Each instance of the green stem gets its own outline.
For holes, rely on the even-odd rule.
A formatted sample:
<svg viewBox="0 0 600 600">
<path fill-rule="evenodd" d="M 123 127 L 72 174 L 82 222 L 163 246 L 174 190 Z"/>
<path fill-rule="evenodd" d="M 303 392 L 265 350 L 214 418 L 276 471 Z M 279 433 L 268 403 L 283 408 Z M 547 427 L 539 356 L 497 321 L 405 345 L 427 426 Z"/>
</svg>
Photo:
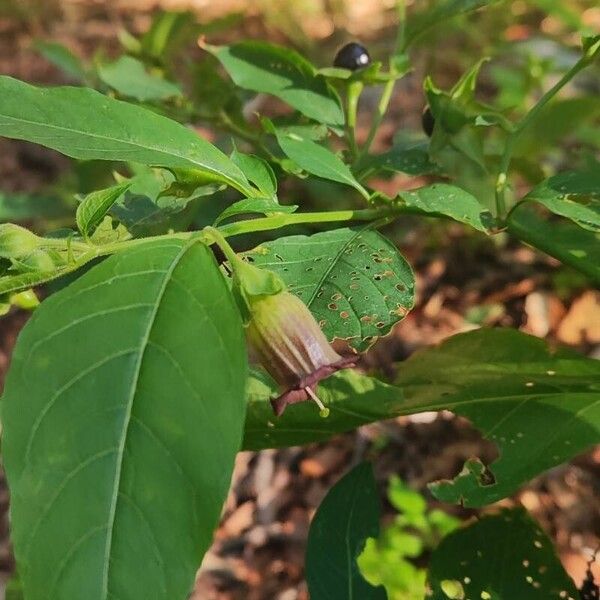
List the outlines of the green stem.
<svg viewBox="0 0 600 600">
<path fill-rule="evenodd" d="M 347 86 L 346 95 L 346 135 L 350 153 L 352 160 L 356 159 L 358 152 L 358 148 L 356 140 L 356 133 L 357 111 L 359 98 L 363 88 L 363 83 L 359 81 L 353 81 Z"/>
<path fill-rule="evenodd" d="M 249 129 L 245 129 L 233 121 L 226 112 L 221 111 L 215 124 L 251 144 L 269 160 L 276 163 L 281 163 L 281 159 L 274 155 L 265 144 L 260 133 Z"/>
<path fill-rule="evenodd" d="M 348 210 L 325 212 L 286 214 L 277 215 L 240 222 L 222 226 L 220 230 L 225 237 L 257 232 L 277 229 L 288 226 L 301 224 L 334 222 L 355 221 L 368 221 L 377 219 L 392 213 L 393 209 L 386 207 L 374 209 Z"/>
<path fill-rule="evenodd" d="M 507 209 L 505 195 L 508 182 L 508 173 L 515 147 L 520 136 L 524 131 L 543 109 L 546 105 L 574 76 L 589 65 L 592 61 L 593 57 L 589 53 L 585 53 L 571 68 L 551 89 L 546 92 L 538 102 L 515 126 L 507 140 L 501 160 L 499 171 L 496 181 L 496 190 L 495 194 L 496 202 L 496 215 L 502 222 L 505 218 Z"/>
<path fill-rule="evenodd" d="M 391 220 L 400 214 L 413 214 L 419 211 L 402 207 L 383 206 L 378 208 L 278 215 L 248 220 L 222 226 L 218 229 L 208 228 L 201 231 L 177 232 L 117 242 L 96 247 L 85 242 L 71 241 L 71 248 L 80 252 L 73 261 L 54 272 L 46 274 L 34 282 L 11 285 L 12 276 L 0 277 L 0 293 L 12 293 L 48 282 L 78 269 L 95 259 L 140 246 L 147 243 L 168 238 L 186 240 L 197 238 L 208 244 L 238 235 L 273 230 L 289 226 L 303 224 L 360 221 L 375 221 L 379 219 Z M 52 240 L 52 247 L 58 247 L 62 243 L 61 249 L 66 249 L 66 240 Z M 219 244 L 229 260 L 233 257 L 225 251 L 229 244 Z"/>
<path fill-rule="evenodd" d="M 224 235 L 216 228 L 209 226 L 204 229 L 203 232 L 208 239 L 207 243 L 215 243 L 220 249 L 229 263 L 233 267 L 239 261 L 241 260 L 226 240 Z"/>
<path fill-rule="evenodd" d="M 366 142 L 358 154 L 357 161 L 358 162 L 367 155 L 385 115 L 392 96 L 396 81 L 395 77 L 387 81 L 382 92 L 375 115 L 372 122 Z M 397 70 L 394 60 L 396 55 L 404 48 L 405 31 L 406 9 L 405 0 L 398 0 L 397 5 L 398 18 L 399 22 L 394 48 L 389 63 L 389 71 L 392 76 L 396 74 Z"/>
<path fill-rule="evenodd" d="M 64 250 L 67 249 L 67 245 L 71 250 L 78 250 L 81 252 L 85 252 L 89 251 L 90 247 L 89 243 L 84 242 L 80 242 L 73 240 L 69 240 L 62 238 L 43 238 L 42 246 L 46 248 L 52 248 L 60 250 Z"/>
</svg>

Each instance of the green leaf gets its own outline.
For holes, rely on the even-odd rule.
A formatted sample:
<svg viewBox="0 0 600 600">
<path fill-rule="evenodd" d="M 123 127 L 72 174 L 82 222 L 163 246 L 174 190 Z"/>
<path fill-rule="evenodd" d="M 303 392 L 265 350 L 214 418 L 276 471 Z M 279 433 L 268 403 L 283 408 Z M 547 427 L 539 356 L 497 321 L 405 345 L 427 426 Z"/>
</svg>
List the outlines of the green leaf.
<svg viewBox="0 0 600 600">
<path fill-rule="evenodd" d="M 386 600 L 387 594 L 382 586 L 374 587 L 363 578 L 356 562 L 364 547 L 367 538 L 379 536 L 379 499 L 371 465 L 367 463 L 361 463 L 340 479 L 323 500 L 313 519 L 309 532 L 306 556 L 306 578 L 311 598 L 322 600 L 336 600 L 340 598 L 347 600 Z"/>
<path fill-rule="evenodd" d="M 217 57 L 236 84 L 240 87 L 257 92 L 267 93 L 278 97 L 311 119 L 334 126 L 343 126 L 344 116 L 340 100 L 336 92 L 327 82 L 323 76 L 317 75 L 314 66 L 297 52 L 281 46 L 259 41 L 245 41 L 229 46 L 209 46 L 205 48 Z"/>
<path fill-rule="evenodd" d="M 21 193 L 5 193 L 0 191 L 0 223 L 7 222 L 40 221 L 64 218 L 70 216 L 72 212 L 59 197 L 43 196 L 32 195 Z"/>
<path fill-rule="evenodd" d="M 220 514 L 242 434 L 245 410 L 243 384 L 246 374 L 246 353 L 240 317 L 210 250 L 202 244 L 171 239 L 152 242 L 109 258 L 43 302 L 20 335 L 6 382 L 2 404 L 3 458 L 11 492 L 11 527 L 19 570 L 28 600 L 107 600 L 111 598 L 148 598 L 170 600 L 186 597 Z"/>
<path fill-rule="evenodd" d="M 86 76 L 86 71 L 82 61 L 65 46 L 59 43 L 43 41 L 38 40 L 34 44 L 34 48 L 47 60 L 61 70 L 72 79 L 78 82 L 84 80 Z"/>
<path fill-rule="evenodd" d="M 275 130 L 278 142 L 284 153 L 304 170 L 313 175 L 354 187 L 368 200 L 370 196 L 368 191 L 357 181 L 347 165 L 335 154 L 323 146 L 297 133 L 285 132 Z"/>
<path fill-rule="evenodd" d="M 417 212 L 448 217 L 471 226 L 481 232 L 488 233 L 490 229 L 494 227 L 495 223 L 493 216 L 488 210 L 484 208 L 472 194 L 456 186 L 442 183 L 437 183 L 412 191 L 400 192 L 396 201 L 399 205 L 413 209 Z"/>
<path fill-rule="evenodd" d="M 136 174 L 129 181 L 131 185 L 112 207 L 110 213 L 128 228 L 134 237 L 142 237 L 163 234 L 171 230 L 186 230 L 192 217 L 187 209 L 193 201 L 207 195 L 213 194 L 216 190 L 216 185 L 207 185 L 195 184 L 191 181 L 180 182 L 172 172 L 165 169 L 152 169 L 143 167 L 136 169 Z"/>
<path fill-rule="evenodd" d="M 0 79 L 0 136 L 25 140 L 47 146 L 74 158 L 89 160 L 95 159 L 138 162 L 142 164 L 175 168 L 188 168 L 200 170 L 250 196 L 256 195 L 245 177 L 236 165 L 218 149 L 183 125 L 143 108 L 107 97 L 91 89 L 66 87 L 38 88 L 3 75 Z"/>
<path fill-rule="evenodd" d="M 600 35 L 592 35 L 590 36 L 584 36 L 582 39 L 582 49 L 583 49 L 587 59 L 590 62 L 595 58 L 598 53 L 600 53 Z"/>
<path fill-rule="evenodd" d="M 386 171 L 394 173 L 400 172 L 415 176 L 420 175 L 436 173 L 439 171 L 439 167 L 430 161 L 428 152 L 426 146 L 415 146 L 411 147 L 401 146 L 395 146 L 387 152 L 377 155 L 370 155 L 360 166 L 360 171 L 363 177 L 371 172 Z"/>
<path fill-rule="evenodd" d="M 528 203 L 522 202 L 511 211 L 508 221 L 508 231 L 518 238 L 554 257 L 590 277 L 592 281 L 600 284 L 600 234 L 586 230 L 566 220 L 558 220 L 550 221 L 537 214 L 536 210 Z"/>
<path fill-rule="evenodd" d="M 547 600 L 551 598 L 578 598 L 579 594 L 560 562 L 549 538 L 523 508 L 501 510 L 498 514 L 486 516 L 457 530 L 446 537 L 432 554 L 429 569 L 429 583 L 432 593 L 427 597 L 433 600 L 447 600 L 451 598 L 467 598 L 491 600 Z M 447 595 L 450 589 L 458 590 L 457 595 Z"/>
<path fill-rule="evenodd" d="M 538 158 L 541 149 L 558 145 L 564 143 L 564 139 L 576 140 L 594 130 L 592 126 L 600 117 L 600 104 L 596 96 L 591 95 L 567 98 L 554 101 L 548 105 L 530 121 L 516 142 L 515 155 L 531 158 Z M 594 135 L 596 145 L 600 144 L 598 137 Z"/>
<path fill-rule="evenodd" d="M 486 469 L 476 472 L 481 463 L 471 463 L 459 481 L 436 484 L 435 495 L 446 502 L 462 502 L 467 506 L 480 506 L 494 502 L 514 492 L 521 485 L 542 472 L 572 458 L 597 443 L 600 427 L 600 362 L 566 351 L 553 351 L 541 340 L 510 329 L 482 329 L 451 337 L 439 346 L 420 351 L 398 366 L 399 376 L 396 387 L 348 370 L 328 378 L 318 387 L 318 395 L 330 411 L 328 419 L 321 419 L 313 406 L 307 403 L 290 406 L 280 418 L 274 418 L 268 400 L 278 392 L 276 386 L 265 376 L 254 375 L 248 386 L 248 409 L 244 447 L 250 449 L 297 445 L 328 439 L 331 435 L 375 421 L 418 412 L 447 409 L 470 420 L 479 431 L 498 446 L 500 457 Z"/>
<path fill-rule="evenodd" d="M 525 196 L 523 200 L 538 202 L 554 213 L 566 217 L 584 229 L 595 232 L 600 232 L 600 172 L 596 170 L 587 172 L 566 172 L 552 177 L 539 184 Z"/>
<path fill-rule="evenodd" d="M 276 272 L 285 282 L 290 290 L 303 300 L 317 319 L 329 341 L 338 338 L 348 340 L 353 347 L 364 351 L 376 338 L 386 335 L 412 308 L 414 300 L 414 276 L 409 265 L 392 243 L 378 233 L 370 230 L 342 228 L 309 236 L 290 236 L 260 245 L 248 254 L 256 266 L 264 267 Z"/>
<path fill-rule="evenodd" d="M 273 171 L 269 163 L 257 156 L 252 154 L 245 154 L 234 149 L 230 157 L 232 161 L 236 164 L 245 175 L 249 181 L 256 185 L 260 192 L 262 192 L 267 198 L 271 198 L 275 197 L 277 190 L 277 180 Z"/>
<path fill-rule="evenodd" d="M 336 67 L 326 67 L 318 69 L 316 72 L 331 80 L 360 81 L 368 85 L 375 85 L 398 79 L 402 77 L 409 69 L 397 69 L 393 72 L 386 72 L 382 71 L 382 62 L 378 61 L 373 61 L 367 67 L 358 69 L 354 71 L 348 69 Z"/>
<path fill-rule="evenodd" d="M 237 215 L 257 213 L 267 215 L 282 213 L 288 214 L 297 211 L 298 205 L 281 205 L 271 198 L 251 198 L 241 200 L 226 208 L 217 218 L 214 223 L 215 226 L 227 219 Z"/>
<path fill-rule="evenodd" d="M 492 4 L 497 0 L 439 0 L 432 6 L 428 6 L 422 11 L 410 17 L 406 27 L 404 48 L 408 46 L 431 28 L 437 25 L 446 23 L 450 19 L 462 14 L 466 14 L 479 8 Z"/>
<path fill-rule="evenodd" d="M 20 580 L 17 574 L 13 574 L 9 580 L 6 583 L 4 600 L 24 600 L 22 585 Z"/>
<path fill-rule="evenodd" d="M 102 65 L 97 69 L 99 78 L 106 84 L 123 96 L 131 97 L 141 101 L 156 101 L 165 100 L 182 95 L 181 89 L 177 85 L 158 76 L 148 73 L 143 63 L 135 58 L 125 55 L 110 63 Z"/>
<path fill-rule="evenodd" d="M 83 199 L 77 208 L 76 215 L 76 219 L 77 225 L 84 238 L 88 238 L 94 231 L 101 222 L 106 214 L 117 200 L 130 186 L 130 181 L 104 189 L 96 191 L 89 194 Z"/>
<path fill-rule="evenodd" d="M 154 17 L 151 25 L 147 32 L 145 32 L 140 41 L 140 49 L 143 54 L 157 61 L 163 61 L 171 55 L 178 46 L 193 34 L 195 17 L 193 12 L 159 11 Z"/>
</svg>

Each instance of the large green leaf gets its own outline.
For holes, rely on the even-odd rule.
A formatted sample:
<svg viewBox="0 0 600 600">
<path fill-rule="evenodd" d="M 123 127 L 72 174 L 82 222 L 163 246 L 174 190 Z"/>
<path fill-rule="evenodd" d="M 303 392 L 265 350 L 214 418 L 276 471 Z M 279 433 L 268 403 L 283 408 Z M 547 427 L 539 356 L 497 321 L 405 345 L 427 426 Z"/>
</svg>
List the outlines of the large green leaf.
<svg viewBox="0 0 600 600">
<path fill-rule="evenodd" d="M 379 499 L 371 465 L 367 462 L 357 466 L 338 481 L 323 500 L 314 517 L 309 532 L 306 556 L 306 578 L 311 598 L 322 600 L 386 600 L 387 594 L 382 586 L 374 587 L 363 578 L 356 562 L 364 547 L 367 538 L 379 536 Z"/>
<path fill-rule="evenodd" d="M 522 202 L 511 211 L 508 222 L 508 230 L 517 237 L 585 274 L 595 282 L 600 283 L 600 234 L 586 230 L 566 220 L 558 220 L 550 221 L 537 214 L 536 210 L 528 203 Z"/>
<path fill-rule="evenodd" d="M 579 594 L 560 562 L 549 538 L 522 508 L 501 511 L 497 514 L 488 515 L 448 535 L 433 553 L 429 567 L 429 586 L 433 592 L 426 597 L 435 600 L 464 599 L 468 598 L 490 600 L 540 600 L 578 598 Z"/>
<path fill-rule="evenodd" d="M 335 154 L 325 147 L 295 132 L 288 132 L 281 130 L 275 130 L 278 142 L 284 153 L 301 168 L 307 172 L 314 175 L 351 186 L 360 192 L 365 198 L 369 199 L 369 193 L 356 179 L 346 164 Z"/>
<path fill-rule="evenodd" d="M 149 73 L 142 62 L 132 57 L 124 55 L 113 62 L 102 65 L 98 68 L 98 75 L 102 81 L 115 90 L 121 95 L 131 97 L 143 101 L 159 101 L 182 96 L 181 89 L 175 84 L 157 75 Z"/>
<path fill-rule="evenodd" d="M 247 254 L 255 264 L 276 271 L 288 285 L 289 289 L 302 299 L 316 317 L 328 339 L 342 338 L 348 340 L 356 349 L 365 350 L 376 338 L 387 334 L 412 308 L 414 300 L 414 276 L 409 265 L 388 240 L 373 230 L 343 228 L 307 236 L 289 236 L 263 244 Z"/>
<path fill-rule="evenodd" d="M 322 382 L 318 389 L 319 396 L 330 411 L 329 417 L 323 420 L 310 403 L 291 405 L 279 419 L 273 416 L 268 398 L 277 394 L 277 387 L 264 375 L 254 374 L 248 385 L 248 408 L 244 447 L 250 449 L 298 445 L 327 439 L 332 435 L 371 422 L 424 411 L 447 409 L 472 421 L 482 434 L 498 446 L 500 457 L 487 468 L 473 460 L 455 482 L 444 482 L 435 486 L 435 495 L 446 501 L 478 506 L 493 502 L 508 495 L 534 476 L 575 456 L 598 442 L 600 431 L 600 362 L 566 351 L 551 351 L 543 341 L 511 329 L 483 329 L 451 337 L 439 346 L 420 351 L 399 365 L 399 379 L 395 387 L 346 369 Z"/>
<path fill-rule="evenodd" d="M 524 201 L 534 201 L 543 205 L 552 212 L 570 219 L 581 227 L 594 232 L 600 232 L 600 170 L 585 172 L 566 172 L 552 177 L 539 184 L 524 197 Z"/>
<path fill-rule="evenodd" d="M 239 168 L 217 148 L 181 124 L 143 108 L 107 97 L 91 89 L 69 87 L 39 88 L 9 77 L 0 76 L 0 136 L 25 140 L 47 146 L 74 158 L 88 160 L 95 159 L 139 162 L 143 164 L 176 168 L 198 169 L 212 176 L 215 180 L 224 182 L 249 195 L 254 195 L 254 191 Z"/>
<path fill-rule="evenodd" d="M 312 64 L 294 50 L 261 41 L 245 41 L 229 46 L 207 47 L 219 60 L 237 85 L 245 89 L 275 95 L 311 119 L 330 125 L 340 126 L 344 124 L 344 116 L 339 97 L 323 76 L 317 74 Z"/>
<path fill-rule="evenodd" d="M 416 212 L 426 214 L 445 216 L 466 224 L 482 232 L 488 232 L 494 225 L 494 219 L 490 212 L 482 206 L 480 202 L 470 193 L 456 186 L 442 183 L 436 183 L 416 190 L 400 192 L 395 202 L 400 205 L 412 209 Z"/>
<path fill-rule="evenodd" d="M 3 457 L 11 492 L 12 539 L 28 600 L 183 599 L 191 587 L 197 567 L 211 540 L 229 484 L 234 458 L 240 444 L 245 411 L 243 386 L 247 365 L 241 322 L 228 289 L 208 248 L 198 243 L 162 239 L 111 257 L 44 302 L 22 332 L 16 347 L 3 398 Z"/>
</svg>

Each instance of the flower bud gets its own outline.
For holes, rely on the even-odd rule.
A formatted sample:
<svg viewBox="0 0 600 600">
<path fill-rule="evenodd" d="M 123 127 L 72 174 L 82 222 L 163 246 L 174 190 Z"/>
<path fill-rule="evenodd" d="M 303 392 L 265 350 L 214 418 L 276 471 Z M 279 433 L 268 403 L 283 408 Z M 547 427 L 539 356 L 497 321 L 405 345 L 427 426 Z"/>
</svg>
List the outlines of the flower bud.
<svg viewBox="0 0 600 600">
<path fill-rule="evenodd" d="M 40 244 L 41 239 L 27 229 L 11 223 L 0 224 L 0 257 L 7 258 L 22 258 L 32 253 Z"/>
<path fill-rule="evenodd" d="M 315 401 L 321 410 L 321 415 L 326 416 L 328 412 L 316 395 L 314 389 L 320 380 L 325 378 L 341 368 L 352 366 L 356 357 L 342 357 L 331 347 L 312 314 L 301 300 L 289 292 L 283 291 L 275 294 L 255 297 L 250 304 L 250 318 L 246 327 L 246 335 L 249 346 L 255 353 L 263 366 L 279 385 L 286 388 L 285 392 L 271 402 L 276 415 L 281 416 L 287 405 L 311 399 Z"/>
</svg>

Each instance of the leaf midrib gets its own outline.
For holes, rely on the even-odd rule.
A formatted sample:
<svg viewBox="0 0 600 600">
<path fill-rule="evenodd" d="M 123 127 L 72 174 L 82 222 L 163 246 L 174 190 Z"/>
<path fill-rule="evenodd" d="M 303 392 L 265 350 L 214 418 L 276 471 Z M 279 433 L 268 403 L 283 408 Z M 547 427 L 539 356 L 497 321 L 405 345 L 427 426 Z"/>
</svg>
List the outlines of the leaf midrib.
<svg viewBox="0 0 600 600">
<path fill-rule="evenodd" d="M 103 565 L 102 586 L 101 598 L 108 600 L 108 586 L 111 561 L 110 556 L 113 543 L 115 521 L 122 474 L 123 458 L 130 425 L 132 418 L 132 412 L 142 366 L 145 354 L 161 303 L 169 283 L 174 272 L 183 257 L 189 249 L 198 240 L 191 240 L 184 244 L 166 271 L 153 308 L 149 316 L 148 323 L 140 344 L 138 358 L 134 367 L 134 375 L 129 391 L 129 395 L 121 435 L 121 440 L 118 448 L 116 460 L 116 470 L 108 519 L 106 541 Z"/>
</svg>

